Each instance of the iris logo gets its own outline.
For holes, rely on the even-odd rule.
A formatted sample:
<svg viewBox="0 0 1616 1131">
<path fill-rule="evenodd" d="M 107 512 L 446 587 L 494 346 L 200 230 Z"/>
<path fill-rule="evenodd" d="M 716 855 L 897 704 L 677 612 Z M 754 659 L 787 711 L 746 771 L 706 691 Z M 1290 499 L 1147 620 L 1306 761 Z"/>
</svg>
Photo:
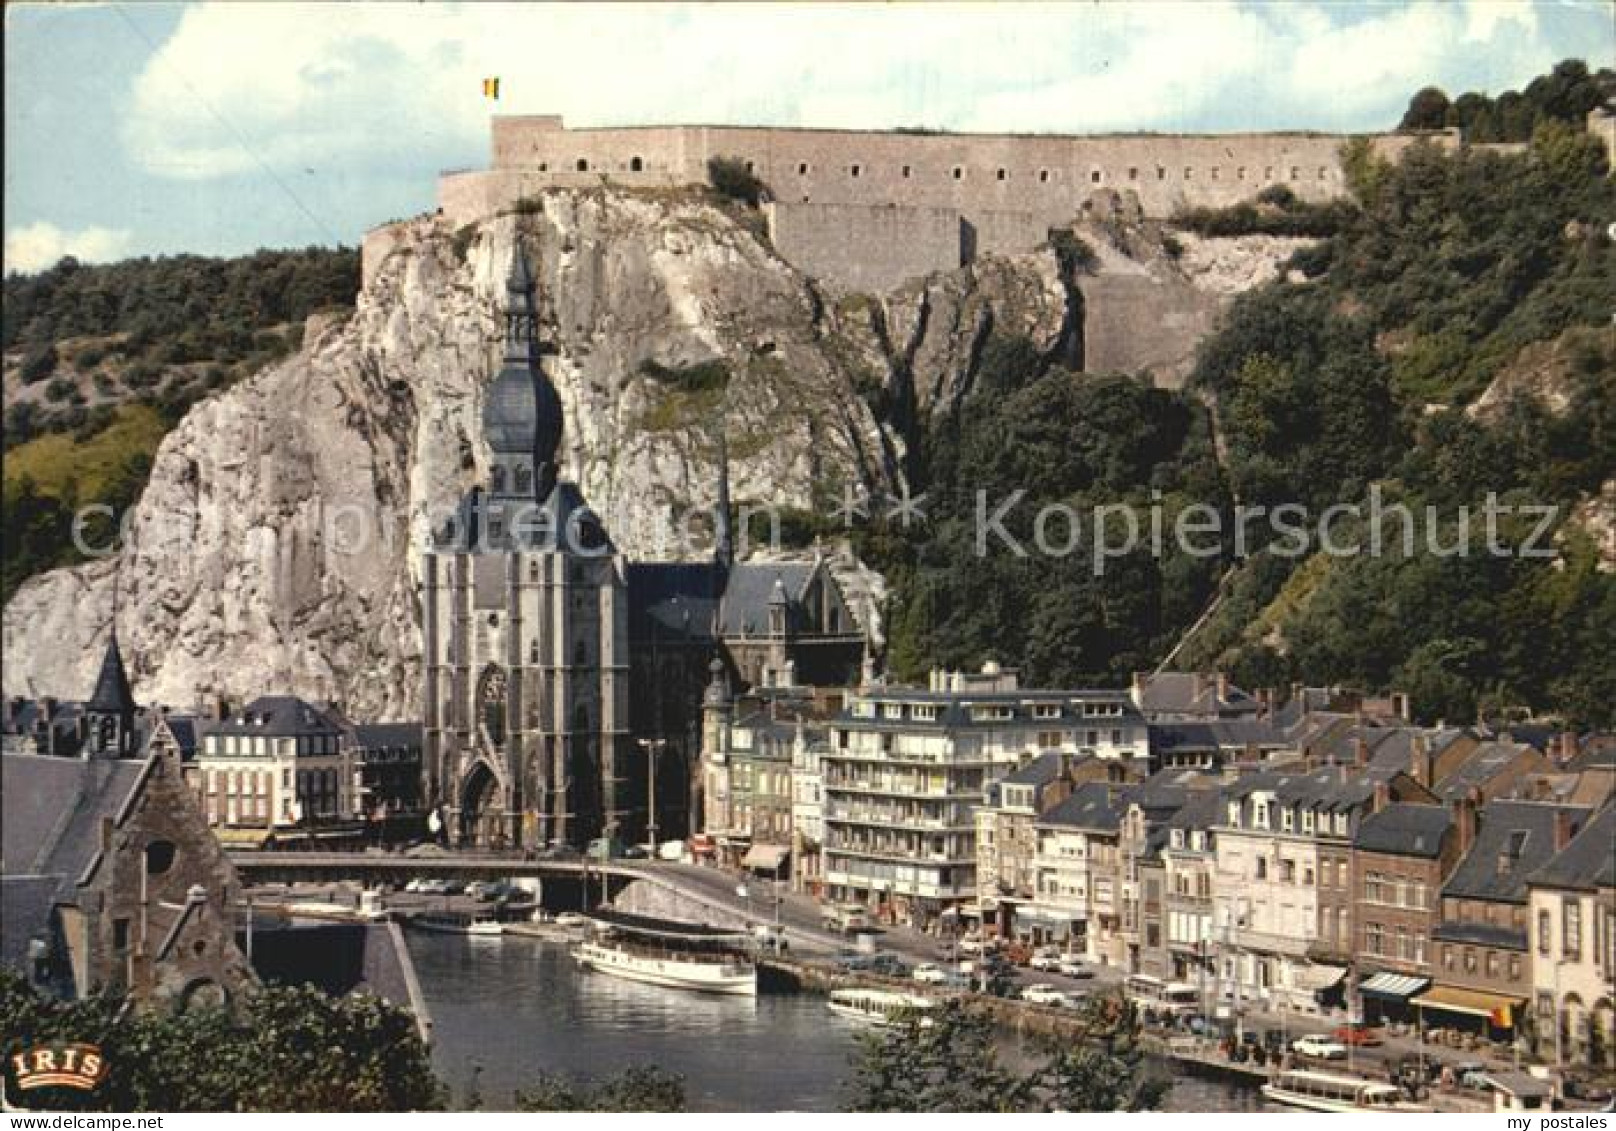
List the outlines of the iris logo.
<svg viewBox="0 0 1616 1131">
<path fill-rule="evenodd" d="M 18 1090 L 25 1091 L 46 1087 L 64 1087 L 85 1091 L 92 1091 L 106 1078 L 108 1065 L 98 1046 L 90 1044 L 42 1045 L 13 1055 L 10 1059 Z"/>
</svg>

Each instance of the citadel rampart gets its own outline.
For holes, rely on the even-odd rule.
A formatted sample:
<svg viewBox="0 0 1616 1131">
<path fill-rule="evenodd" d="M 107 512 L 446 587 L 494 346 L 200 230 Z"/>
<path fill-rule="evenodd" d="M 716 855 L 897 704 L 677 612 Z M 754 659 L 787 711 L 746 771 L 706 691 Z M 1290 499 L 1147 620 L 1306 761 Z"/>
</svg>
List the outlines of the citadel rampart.
<svg viewBox="0 0 1616 1131">
<path fill-rule="evenodd" d="M 706 182 L 710 157 L 741 159 L 772 191 L 771 234 L 778 252 L 801 269 L 837 286 L 880 291 L 929 270 L 958 266 L 985 252 L 1020 252 L 1038 246 L 1051 227 L 1069 225 L 1095 190 L 1123 191 L 1137 196 L 1145 217 L 1166 218 L 1184 207 L 1229 205 L 1250 198 L 1269 185 L 1284 184 L 1301 200 L 1327 201 L 1348 191 L 1339 154 L 1345 135 L 1298 133 L 1206 135 L 1027 135 L 697 126 L 624 127 L 567 129 L 559 116 L 505 116 L 492 119 L 492 168 L 444 175 L 439 182 L 439 208 L 449 223 L 460 225 L 509 207 L 522 197 L 552 187 L 673 187 Z M 1393 157 L 1416 140 L 1415 135 L 1369 135 L 1378 152 Z M 1429 135 L 1440 144 L 1458 144 L 1456 130 Z"/>
</svg>

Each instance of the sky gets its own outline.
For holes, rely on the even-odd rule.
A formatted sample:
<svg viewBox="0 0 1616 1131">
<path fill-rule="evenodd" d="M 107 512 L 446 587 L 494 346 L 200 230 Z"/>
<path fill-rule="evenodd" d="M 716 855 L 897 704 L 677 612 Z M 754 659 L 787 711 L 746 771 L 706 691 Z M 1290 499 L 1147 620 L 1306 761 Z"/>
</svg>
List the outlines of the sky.
<svg viewBox="0 0 1616 1131">
<path fill-rule="evenodd" d="M 1158 3 L 497 5 L 220 3 L 8 4 L 5 10 L 5 270 L 38 271 L 66 253 L 94 262 L 152 253 L 240 254 L 261 247 L 356 244 L 368 227 L 431 209 L 438 171 L 486 165 L 490 113 L 562 113 L 569 125 L 692 123 L 884 128 L 919 125 L 965 131 L 1225 131 L 1279 129 L 1358 131 L 1394 128 L 1412 92 L 1431 83 L 1454 93 L 1518 88 L 1566 56 L 1601 66 L 1616 58 L 1616 28 L 1608 0 L 1388 4 L 1281 0 L 1269 3 Z M 482 78 L 501 78 L 499 101 L 483 98 Z"/>
</svg>

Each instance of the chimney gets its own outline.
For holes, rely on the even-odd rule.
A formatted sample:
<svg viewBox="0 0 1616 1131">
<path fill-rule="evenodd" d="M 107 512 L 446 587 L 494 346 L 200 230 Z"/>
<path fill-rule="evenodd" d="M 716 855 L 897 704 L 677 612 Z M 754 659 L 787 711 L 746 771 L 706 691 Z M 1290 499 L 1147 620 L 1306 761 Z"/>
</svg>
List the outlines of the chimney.
<svg viewBox="0 0 1616 1131">
<path fill-rule="evenodd" d="M 99 851 L 103 854 L 110 854 L 112 850 L 115 825 L 112 816 L 103 816 L 100 821 L 98 831 L 98 843 Z"/>
<path fill-rule="evenodd" d="M 1554 813 L 1553 840 L 1554 849 L 1556 853 L 1563 852 L 1568 846 L 1575 832 L 1575 827 L 1571 813 L 1563 808 L 1557 808 Z"/>
<path fill-rule="evenodd" d="M 1353 765 L 1360 769 L 1365 768 L 1369 762 L 1369 751 L 1367 742 L 1360 736 L 1353 739 Z"/>
<path fill-rule="evenodd" d="M 1410 721 L 1411 716 L 1409 695 L 1405 692 L 1393 692 L 1391 696 L 1394 712 L 1398 718 L 1405 722 Z"/>
<path fill-rule="evenodd" d="M 1387 808 L 1391 800 L 1389 783 L 1385 781 L 1378 781 L 1374 784 L 1373 791 L 1371 812 L 1378 813 Z"/>
<path fill-rule="evenodd" d="M 1578 755 L 1578 738 L 1574 731 L 1567 730 L 1561 733 L 1558 740 L 1560 760 L 1563 764 L 1567 764 Z"/>
<path fill-rule="evenodd" d="M 1477 807 L 1477 790 L 1471 790 L 1466 794 L 1455 799 L 1452 804 L 1454 820 L 1458 839 L 1458 856 L 1462 858 L 1469 852 L 1475 841 L 1478 820 Z"/>
<path fill-rule="evenodd" d="M 1223 702 L 1228 699 L 1229 685 L 1228 678 L 1226 674 L 1220 671 L 1216 677 L 1216 687 L 1218 699 Z"/>
</svg>

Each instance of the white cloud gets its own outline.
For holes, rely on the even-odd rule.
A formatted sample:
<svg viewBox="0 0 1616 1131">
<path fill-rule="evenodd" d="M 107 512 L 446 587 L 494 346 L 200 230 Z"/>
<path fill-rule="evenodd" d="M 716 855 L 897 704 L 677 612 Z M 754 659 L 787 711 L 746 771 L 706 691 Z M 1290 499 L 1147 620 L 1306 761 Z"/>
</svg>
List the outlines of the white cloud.
<svg viewBox="0 0 1616 1131">
<path fill-rule="evenodd" d="M 180 179 L 200 179 L 341 164 L 416 170 L 425 159 L 473 155 L 484 146 L 488 113 L 559 112 L 576 125 L 690 122 L 877 127 L 914 124 L 985 130 L 1104 130 L 1198 128 L 1373 128 L 1394 125 L 1409 94 L 1429 82 L 1459 82 L 1483 72 L 1501 88 L 1553 63 L 1530 6 L 1473 1 L 1466 6 L 1225 3 L 959 5 L 247 5 L 204 3 L 188 10 L 137 80 L 122 136 L 146 169 Z M 504 97 L 497 105 L 481 99 L 480 78 L 500 75 Z"/>
<path fill-rule="evenodd" d="M 91 226 L 72 231 L 62 229 L 48 222 L 39 221 L 6 233 L 4 241 L 4 267 L 6 272 L 32 273 L 49 267 L 65 256 L 72 256 L 84 262 L 105 262 L 122 258 L 128 254 L 132 236 L 128 230 Z"/>
</svg>

